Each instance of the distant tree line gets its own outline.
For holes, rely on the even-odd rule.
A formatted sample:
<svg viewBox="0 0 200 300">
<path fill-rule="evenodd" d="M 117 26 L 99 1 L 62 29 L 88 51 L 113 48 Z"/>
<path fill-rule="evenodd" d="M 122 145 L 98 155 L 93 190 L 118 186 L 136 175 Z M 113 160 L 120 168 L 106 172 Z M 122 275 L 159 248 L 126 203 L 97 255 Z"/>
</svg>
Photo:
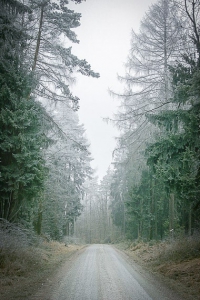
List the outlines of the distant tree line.
<svg viewBox="0 0 200 300">
<path fill-rule="evenodd" d="M 84 135 L 84 128 L 79 123 L 76 111 L 79 106 L 79 99 L 71 93 L 69 86 L 73 80 L 73 75 L 77 72 L 87 76 L 98 77 L 97 73 L 93 72 L 89 64 L 72 54 L 70 43 L 79 43 L 73 29 L 80 25 L 81 15 L 69 9 L 67 0 L 54 1 L 46 0 L 21 1 L 17 0 L 0 0 L 0 137 L 0 217 L 13 222 L 22 223 L 27 227 L 32 228 L 39 234 L 47 234 L 52 238 L 59 239 L 65 234 L 73 233 L 74 220 L 80 215 L 82 208 L 80 201 L 84 182 L 86 178 L 91 176 L 89 145 Z M 77 4 L 82 1 L 74 0 Z"/>
<path fill-rule="evenodd" d="M 110 183 L 112 178 L 112 172 L 109 170 L 103 178 L 99 184 L 96 177 L 88 180 L 84 183 L 84 192 L 82 196 L 83 211 L 81 215 L 77 220 L 75 224 L 75 236 L 81 239 L 81 241 L 88 243 L 110 243 L 116 240 L 121 234 L 121 230 L 117 226 L 113 224 L 111 213 Z"/>
</svg>

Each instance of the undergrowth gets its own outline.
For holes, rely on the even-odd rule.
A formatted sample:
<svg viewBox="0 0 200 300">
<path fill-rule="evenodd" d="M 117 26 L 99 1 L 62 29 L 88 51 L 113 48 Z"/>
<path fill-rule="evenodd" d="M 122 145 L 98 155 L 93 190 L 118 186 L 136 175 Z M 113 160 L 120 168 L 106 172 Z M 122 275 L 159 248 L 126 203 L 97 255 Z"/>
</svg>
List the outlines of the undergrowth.
<svg viewBox="0 0 200 300">
<path fill-rule="evenodd" d="M 161 249 L 159 257 L 160 261 L 164 260 L 179 261 L 192 259 L 200 257 L 200 238 L 199 234 L 194 236 L 178 239 L 169 243 L 165 243 L 163 248 L 163 250 L 161 246 Z"/>
<path fill-rule="evenodd" d="M 7 222 L 6 220 L 0 219 L 0 279 L 1 281 L 7 277 L 22 277 L 26 276 L 30 273 L 36 272 L 48 269 L 49 265 L 51 268 L 53 264 L 55 267 L 64 257 L 68 253 L 69 249 L 64 246 L 65 245 L 55 241 L 47 241 L 47 239 L 39 237 L 32 231 L 11 223 Z"/>
<path fill-rule="evenodd" d="M 197 258 L 200 258 L 200 234 L 196 234 L 188 237 L 182 237 L 174 239 L 171 239 L 163 241 L 151 241 L 149 242 L 135 241 L 130 244 L 129 249 L 137 254 L 141 258 L 145 261 L 148 262 L 159 264 L 171 261 L 184 261 Z"/>
</svg>

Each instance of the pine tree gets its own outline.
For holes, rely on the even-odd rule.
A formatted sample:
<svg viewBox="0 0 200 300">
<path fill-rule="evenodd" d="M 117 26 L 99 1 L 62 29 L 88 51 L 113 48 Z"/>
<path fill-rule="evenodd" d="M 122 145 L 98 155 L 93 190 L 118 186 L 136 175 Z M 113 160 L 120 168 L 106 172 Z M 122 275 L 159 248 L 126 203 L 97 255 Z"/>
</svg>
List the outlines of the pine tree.
<svg viewBox="0 0 200 300">
<path fill-rule="evenodd" d="M 147 149 L 149 157 L 148 160 L 149 165 L 153 166 L 157 175 L 165 180 L 165 185 L 170 195 L 175 194 L 177 199 L 176 204 L 181 212 L 179 218 L 181 223 L 191 235 L 192 229 L 199 218 L 195 210 L 199 210 L 199 158 L 200 160 L 199 147 L 200 143 L 199 136 L 199 123 L 200 119 L 199 112 L 200 105 L 199 99 L 200 95 L 199 90 L 199 67 L 200 55 L 199 38 L 200 34 L 198 20 L 199 2 L 192 1 L 189 9 L 188 4 L 185 0 L 185 9 L 191 24 L 191 39 L 194 45 L 195 53 L 186 53 L 183 57 L 183 61 L 170 68 L 173 80 L 173 95 L 172 102 L 176 104 L 177 110 L 164 110 L 158 114 L 148 116 L 149 120 L 155 124 L 160 128 L 164 129 L 164 134 L 156 142 L 151 144 Z"/>
<path fill-rule="evenodd" d="M 38 0 L 28 1 L 28 5 L 32 11 L 32 15 L 31 22 L 27 22 L 26 26 L 28 31 L 32 37 L 28 53 L 28 57 L 31 68 L 38 80 L 36 88 L 34 87 L 31 92 L 43 102 L 48 104 L 61 101 L 65 101 L 68 105 L 69 108 L 78 109 L 79 105 L 79 98 L 71 94 L 70 85 L 74 81 L 73 74 L 78 72 L 86 76 L 100 77 L 98 76 L 100 75 L 92 71 L 90 66 L 86 60 L 80 59 L 76 56 L 72 54 L 72 49 L 71 44 L 80 42 L 79 41 L 73 29 L 79 27 L 81 15 L 68 8 L 69 1 L 65 0 L 54 1 Z M 82 1 L 75 1 L 76 3 L 80 3 Z"/>
<path fill-rule="evenodd" d="M 27 97 L 30 92 L 32 78 L 31 74 L 27 72 L 27 67 L 22 58 L 28 42 L 28 37 L 21 26 L 21 20 L 24 15 L 29 13 L 29 9 L 18 1 L 2 1 L 2 9 L 0 15 L 1 22 L 0 45 L 1 52 L 0 63 L 0 94 L 1 102 L 0 107 L 1 111 L 0 118 L 0 162 L 1 160 L 0 170 L 1 174 L 0 179 L 0 213 L 1 217 L 11 220 L 16 220 L 24 215 L 23 208 L 24 203 L 31 203 L 41 189 L 44 178 L 44 163 L 40 149 L 45 139 L 41 130 L 42 114 L 43 109 L 39 103 L 35 102 L 31 99 L 27 102 Z"/>
<path fill-rule="evenodd" d="M 53 238 L 59 239 L 64 235 L 73 235 L 74 222 L 80 214 L 82 210 L 81 198 L 83 191 L 83 185 L 86 179 L 91 176 L 90 157 L 89 146 L 84 135 L 85 130 L 82 125 L 79 124 L 77 113 L 71 110 L 68 110 L 66 103 L 60 102 L 54 108 L 54 112 L 52 116 L 59 128 L 52 127 L 48 134 L 53 143 L 49 146 L 44 155 L 49 172 L 48 177 L 45 183 L 44 197 L 41 200 L 41 205 L 38 219 L 43 218 L 40 225 L 36 220 L 36 224 L 39 224 L 38 231 L 48 234 Z"/>
</svg>

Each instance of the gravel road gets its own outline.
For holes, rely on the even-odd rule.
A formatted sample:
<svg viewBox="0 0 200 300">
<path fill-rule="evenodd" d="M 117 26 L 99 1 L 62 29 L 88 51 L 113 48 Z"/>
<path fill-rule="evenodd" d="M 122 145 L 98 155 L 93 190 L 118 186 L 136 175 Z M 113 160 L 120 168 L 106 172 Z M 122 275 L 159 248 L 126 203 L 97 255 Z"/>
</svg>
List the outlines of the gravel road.
<svg viewBox="0 0 200 300">
<path fill-rule="evenodd" d="M 152 299 L 157 300 L 182 300 L 173 291 L 169 289 L 153 276 L 129 260 L 125 254 L 108 245 L 91 245 L 75 255 L 62 269 L 51 285 L 51 293 L 48 289 L 48 296 L 45 297 L 40 294 L 33 299 L 64 300 L 126 300 L 130 299 L 135 300 L 148 300 Z"/>
</svg>

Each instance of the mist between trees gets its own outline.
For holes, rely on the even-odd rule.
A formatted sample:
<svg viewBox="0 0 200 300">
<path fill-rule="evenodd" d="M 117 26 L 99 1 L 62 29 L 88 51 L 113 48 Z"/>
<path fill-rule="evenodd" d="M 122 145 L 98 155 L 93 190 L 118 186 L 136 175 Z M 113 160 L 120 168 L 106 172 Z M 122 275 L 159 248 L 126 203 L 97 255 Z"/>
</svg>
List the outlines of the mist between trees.
<svg viewBox="0 0 200 300">
<path fill-rule="evenodd" d="M 70 86 L 74 80 L 73 76 L 78 72 L 86 76 L 99 77 L 85 60 L 81 60 L 72 54 L 71 43 L 79 43 L 73 29 L 80 25 L 81 15 L 69 9 L 67 0 L 53 1 L 13 1 L 0 0 L 0 93 L 1 105 L 0 126 L 1 130 L 0 139 L 0 217 L 14 223 L 18 223 L 35 230 L 37 234 L 60 240 L 65 236 L 75 236 L 88 243 L 111 242 L 124 238 L 160 239 L 182 233 L 191 234 L 199 228 L 200 214 L 200 142 L 199 138 L 200 79 L 200 2 L 192 0 L 179 1 L 167 0 L 159 0 L 149 8 L 142 20 L 139 33 L 132 31 L 131 47 L 127 61 L 124 76 L 118 76 L 124 87 L 123 92 L 111 91 L 113 95 L 121 99 L 120 109 L 111 121 L 118 127 L 121 132 L 117 147 L 114 151 L 113 168 L 109 168 L 108 172 L 99 185 L 90 166 L 91 156 L 88 142 L 84 135 L 85 129 L 79 122 L 77 114 L 79 99 L 71 93 Z"/>
<path fill-rule="evenodd" d="M 118 126 L 121 131 L 117 149 L 115 150 L 113 178 L 111 184 L 112 212 L 114 224 L 120 226 L 128 238 L 158 239 L 186 233 L 190 235 L 199 228 L 200 214 L 200 128 L 200 28 L 200 2 L 191 0 L 180 1 L 160 0 L 151 6 L 144 16 L 138 33 L 132 31 L 131 49 L 128 57 L 124 76 L 119 76 L 119 80 L 124 84 L 124 92 L 111 92 L 114 96 L 118 96 L 121 101 L 120 109 L 112 121 Z"/>
<path fill-rule="evenodd" d="M 81 202 L 82 186 L 85 179 L 91 176 L 92 172 L 90 165 L 91 157 L 88 149 L 89 145 L 84 135 L 84 127 L 80 125 L 76 111 L 79 106 L 79 99 L 70 92 L 70 84 L 74 81 L 73 74 L 78 72 L 86 76 L 99 77 L 98 73 L 93 72 L 87 61 L 81 60 L 71 53 L 71 43 L 79 43 L 73 29 L 80 25 L 81 15 L 68 8 L 68 1 L 8 1 L 0 0 L 0 89 L 1 107 L 0 126 L 1 130 L 0 145 L 1 174 L 0 179 L 0 217 L 9 221 L 22 224 L 27 227 L 33 229 L 39 234 L 49 235 L 52 239 L 61 239 L 64 234 L 69 234 L 69 224 L 73 224 L 75 218 L 80 215 L 82 208 Z M 77 4 L 82 1 L 74 0 Z"/>
</svg>

